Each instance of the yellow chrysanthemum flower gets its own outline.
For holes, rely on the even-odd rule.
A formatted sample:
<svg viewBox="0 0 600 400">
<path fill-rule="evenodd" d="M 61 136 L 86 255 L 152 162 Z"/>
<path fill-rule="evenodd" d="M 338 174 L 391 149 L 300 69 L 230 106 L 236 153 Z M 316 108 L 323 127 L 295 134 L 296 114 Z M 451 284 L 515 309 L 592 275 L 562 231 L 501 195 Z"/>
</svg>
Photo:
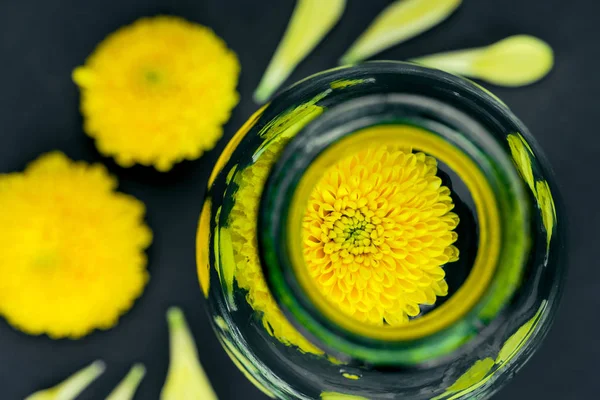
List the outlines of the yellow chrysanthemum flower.
<svg viewBox="0 0 600 400">
<path fill-rule="evenodd" d="M 143 223 L 144 205 L 133 197 L 114 192 L 118 181 L 109 175 L 103 166 L 70 161 L 63 153 L 54 152 L 41 157 L 30 165 L 24 172 L 0 175 L 0 277 L 0 312 L 11 324 L 27 333 L 36 335 L 46 333 L 54 338 L 79 338 L 97 328 L 107 329 L 115 325 L 119 317 L 131 307 L 135 299 L 141 294 L 148 279 L 144 249 L 150 245 L 152 238 L 151 230 Z"/>
<path fill-rule="evenodd" d="M 208 28 L 177 17 L 160 16 L 141 19 L 133 24 L 122 28 L 105 39 L 87 60 L 85 66 L 74 69 L 73 78 L 81 89 L 81 111 L 85 118 L 84 130 L 94 139 L 100 152 L 108 156 L 113 156 L 120 165 L 127 167 L 137 164 L 154 165 L 158 170 L 165 171 L 184 159 L 192 160 L 201 156 L 203 152 L 212 149 L 222 134 L 222 125 L 229 119 L 231 111 L 238 101 L 236 89 L 240 68 L 236 55 Z"/>
<path fill-rule="evenodd" d="M 379 146 L 370 148 L 343 159 L 327 170 L 312 192 L 303 224 L 304 254 L 306 265 L 320 292 L 344 313 L 360 321 L 377 325 L 401 325 L 420 313 L 420 304 L 433 305 L 438 296 L 446 296 L 448 291 L 443 266 L 458 259 L 458 249 L 452 245 L 458 238 L 454 230 L 460 219 L 452 211 L 454 205 L 448 189 L 437 175 L 437 162 L 433 157 L 403 149 Z"/>
</svg>

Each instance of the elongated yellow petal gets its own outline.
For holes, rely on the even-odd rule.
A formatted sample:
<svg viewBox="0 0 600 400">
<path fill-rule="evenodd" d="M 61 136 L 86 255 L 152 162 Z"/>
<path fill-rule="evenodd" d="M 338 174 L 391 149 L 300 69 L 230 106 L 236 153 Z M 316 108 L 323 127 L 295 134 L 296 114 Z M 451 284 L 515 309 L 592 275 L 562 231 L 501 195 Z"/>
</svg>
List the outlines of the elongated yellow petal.
<svg viewBox="0 0 600 400">
<path fill-rule="evenodd" d="M 212 199 L 209 196 L 204 203 L 199 221 L 196 243 L 197 269 L 200 285 L 205 297 L 208 298 L 210 286 L 210 271 L 211 267 L 209 257 L 210 228 Z"/>
<path fill-rule="evenodd" d="M 493 368 L 494 364 L 494 360 L 490 357 L 478 361 L 468 370 L 452 385 L 448 389 L 449 392 L 456 392 L 471 388 L 476 385 L 480 383 L 487 375 L 489 371 Z"/>
<path fill-rule="evenodd" d="M 460 5 L 462 0 L 399 0 L 388 6 L 375 20 L 371 25 L 358 39 L 340 60 L 340 64 L 349 64 L 361 61 L 390 47 L 414 37 L 438 24 L 449 16 Z"/>
<path fill-rule="evenodd" d="M 536 181 L 536 198 L 542 214 L 542 221 L 547 234 L 547 248 L 549 248 L 557 215 L 554 200 L 547 181 Z"/>
<path fill-rule="evenodd" d="M 144 377 L 146 373 L 146 367 L 142 364 L 135 364 L 123 380 L 119 384 L 111 393 L 105 400 L 132 400 L 138 387 Z"/>
<path fill-rule="evenodd" d="M 495 362 L 497 364 L 503 366 L 515 356 L 527 342 L 533 333 L 540 320 L 542 314 L 546 308 L 547 304 L 545 299 L 541 304 L 538 310 L 534 316 L 524 324 L 505 342 L 500 351 Z"/>
<path fill-rule="evenodd" d="M 321 395 L 321 400 L 369 400 L 364 397 L 351 395 L 333 392 L 323 392 Z"/>
<path fill-rule="evenodd" d="M 536 191 L 532 166 L 532 159 L 533 154 L 530 149 L 528 144 L 520 133 L 515 133 L 507 135 L 507 140 L 509 144 L 513 161 L 522 177 L 529 186 L 535 196 Z"/>
<path fill-rule="evenodd" d="M 221 248 L 219 250 L 221 254 L 221 268 L 222 266 L 221 276 L 222 280 L 225 284 L 230 306 L 235 309 L 234 291 L 233 284 L 236 264 L 234 257 L 234 251 L 230 229 L 225 227 L 216 228 L 220 229 L 219 238 L 219 243 Z"/>
<path fill-rule="evenodd" d="M 160 396 L 160 400 L 194 400 L 198 399 L 207 400 L 218 400 L 203 369 L 198 358 L 197 350 L 194 340 L 185 320 L 183 312 L 178 308 L 175 307 L 168 310 L 167 314 L 170 336 L 170 363 L 166 381 Z"/>
<path fill-rule="evenodd" d="M 448 52 L 423 57 L 412 60 L 423 65 L 444 70 L 451 73 L 481 79 L 500 86 L 507 86 L 512 87 L 528 85 L 539 80 L 549 73 L 554 64 L 554 56 L 552 48 L 545 42 L 535 37 L 524 35 L 517 35 L 505 39 L 486 47 Z"/>
<path fill-rule="evenodd" d="M 291 73 L 300 61 L 306 57 L 339 20 L 345 8 L 346 0 L 298 0 L 293 14 L 283 38 L 278 47 L 254 95 L 255 102 L 264 103 L 280 86 Z"/>
<path fill-rule="evenodd" d="M 77 372 L 59 384 L 51 388 L 39 391 L 25 398 L 25 400 L 73 400 L 95 380 L 99 376 L 105 371 L 105 363 L 101 361 L 96 361 L 83 369 Z"/>
</svg>

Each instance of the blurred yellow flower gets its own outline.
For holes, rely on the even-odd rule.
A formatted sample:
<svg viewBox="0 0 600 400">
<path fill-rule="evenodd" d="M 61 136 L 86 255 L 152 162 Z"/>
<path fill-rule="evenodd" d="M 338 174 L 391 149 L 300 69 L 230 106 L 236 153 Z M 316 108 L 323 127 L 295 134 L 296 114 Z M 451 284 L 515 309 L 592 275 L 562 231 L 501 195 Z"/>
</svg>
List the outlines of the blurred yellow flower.
<svg viewBox="0 0 600 400">
<path fill-rule="evenodd" d="M 458 236 L 454 230 L 459 222 L 458 216 L 450 211 L 454 208 L 449 188 L 442 185 L 442 181 L 437 175 L 437 161 L 432 157 L 405 149 L 375 146 L 345 158 L 327 170 L 312 192 L 303 224 L 304 258 L 308 269 L 322 294 L 346 314 L 360 321 L 376 325 L 401 325 L 420 313 L 420 304 L 435 304 L 437 296 L 446 296 L 448 291 L 443 265 L 458 260 L 459 250 L 453 245 Z"/>
<path fill-rule="evenodd" d="M 85 120 L 84 130 L 94 139 L 99 150 L 104 155 L 113 156 L 120 165 L 127 167 L 137 164 L 153 165 L 160 171 L 169 170 L 177 161 L 197 159 L 204 152 L 213 148 L 223 132 L 222 125 L 229 119 L 231 111 L 238 101 L 236 89 L 240 67 L 237 56 L 208 28 L 177 17 L 160 16 L 141 19 L 129 26 L 124 27 L 107 37 L 87 60 L 85 65 L 74 70 L 73 78 L 81 90 L 81 110 Z"/>
<path fill-rule="evenodd" d="M 40 157 L 23 172 L 0 175 L 0 270 L 0 312 L 11 324 L 27 333 L 36 335 L 45 333 L 54 338 L 79 338 L 97 328 L 107 329 L 115 325 L 119 317 L 131 307 L 135 299 L 140 296 L 148 279 L 144 250 L 151 244 L 152 233 L 143 222 L 144 205 L 133 197 L 114 192 L 118 181 L 109 175 L 103 166 L 70 161 L 63 153 L 53 152 Z"/>
</svg>

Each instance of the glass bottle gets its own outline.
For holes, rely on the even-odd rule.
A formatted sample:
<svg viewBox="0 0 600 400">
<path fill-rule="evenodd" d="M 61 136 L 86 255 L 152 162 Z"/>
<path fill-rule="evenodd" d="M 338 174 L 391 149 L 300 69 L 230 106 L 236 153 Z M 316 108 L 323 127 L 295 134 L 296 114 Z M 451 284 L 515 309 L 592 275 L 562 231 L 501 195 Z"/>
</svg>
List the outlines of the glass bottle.
<svg viewBox="0 0 600 400">
<path fill-rule="evenodd" d="M 557 306 L 563 279 L 562 257 L 564 237 L 556 193 L 549 166 L 529 132 L 502 101 L 473 82 L 436 70 L 401 62 L 375 62 L 325 71 L 295 84 L 254 114 L 226 146 L 210 177 L 198 228 L 197 253 L 199 279 L 218 338 L 239 369 L 268 396 L 281 399 L 435 399 L 486 398 L 498 390 L 532 355 L 549 329 Z"/>
</svg>

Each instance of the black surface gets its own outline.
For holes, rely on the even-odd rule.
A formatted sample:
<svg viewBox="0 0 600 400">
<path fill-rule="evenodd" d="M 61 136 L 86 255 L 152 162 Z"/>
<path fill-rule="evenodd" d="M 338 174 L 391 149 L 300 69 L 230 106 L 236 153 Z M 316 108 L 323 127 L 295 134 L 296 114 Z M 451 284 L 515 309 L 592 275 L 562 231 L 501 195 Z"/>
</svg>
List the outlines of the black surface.
<svg viewBox="0 0 600 400">
<path fill-rule="evenodd" d="M 15 400 L 60 380 L 98 357 L 107 361 L 108 371 L 79 398 L 102 400 L 136 361 L 143 361 L 149 369 L 135 399 L 156 399 L 164 382 L 168 361 L 168 339 L 164 313 L 169 305 L 182 305 L 197 339 L 202 361 L 220 399 L 265 399 L 230 362 L 209 328 L 195 274 L 195 231 L 206 179 L 220 150 L 239 125 L 257 108 L 250 97 L 283 32 L 294 4 L 292 0 L 161 0 L 134 1 L 0 0 L 0 172 L 18 171 L 41 153 L 58 148 L 74 159 L 105 162 L 121 181 L 120 189 L 143 200 L 148 208 L 148 221 L 156 236 L 149 252 L 151 280 L 143 296 L 113 330 L 95 333 L 80 341 L 52 341 L 45 337 L 30 337 L 15 331 L 0 319 L 0 400 Z M 460 10 L 442 25 L 377 57 L 398 60 L 434 52 L 485 45 L 512 34 L 527 33 L 542 37 L 556 49 L 556 69 L 543 81 L 527 88 L 509 89 L 491 87 L 529 127 L 553 164 L 567 210 L 571 234 L 568 281 L 556 323 L 542 348 L 497 399 L 585 399 L 598 397 L 597 361 L 600 357 L 599 311 L 600 307 L 600 267 L 597 256 L 600 224 L 598 179 L 595 170 L 600 152 L 600 133 L 595 122 L 599 115 L 597 95 L 600 90 L 600 3 L 596 0 L 465 0 Z M 210 26 L 238 53 L 243 68 L 239 88 L 242 98 L 217 148 L 197 162 L 186 162 L 165 175 L 144 168 L 124 169 L 101 157 L 83 133 L 78 108 L 78 92 L 69 75 L 107 34 L 139 17 L 162 13 L 174 14 Z M 335 65 L 336 61 L 389 0 L 348 0 L 348 7 L 340 24 L 295 72 L 290 82 Z"/>
</svg>

